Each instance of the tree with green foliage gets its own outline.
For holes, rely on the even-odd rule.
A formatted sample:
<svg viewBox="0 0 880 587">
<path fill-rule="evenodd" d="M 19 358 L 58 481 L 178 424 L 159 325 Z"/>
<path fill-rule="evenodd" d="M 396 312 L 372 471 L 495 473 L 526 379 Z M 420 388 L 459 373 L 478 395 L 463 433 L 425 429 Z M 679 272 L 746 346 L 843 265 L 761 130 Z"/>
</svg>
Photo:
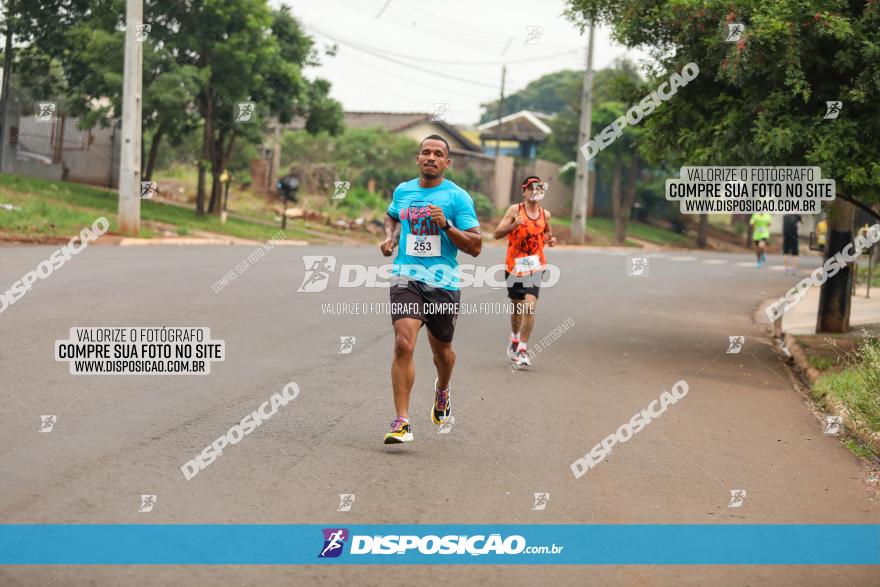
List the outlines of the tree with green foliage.
<svg viewBox="0 0 880 587">
<path fill-rule="evenodd" d="M 320 83 L 310 92 L 308 82 L 302 74 L 303 67 L 319 65 L 311 39 L 304 34 L 286 7 L 272 11 L 265 0 L 197 0 L 191 4 L 175 3 L 169 9 L 169 16 L 176 25 L 172 42 L 177 48 L 178 61 L 196 66 L 205 73 L 204 82 L 195 98 L 195 107 L 203 122 L 203 150 L 199 165 L 199 186 L 197 196 L 197 208 L 201 213 L 205 208 L 205 171 L 209 170 L 213 179 L 208 212 L 220 213 L 222 184 L 219 180 L 237 138 L 256 143 L 261 141 L 270 116 L 282 124 L 289 122 L 296 115 L 307 115 L 312 129 L 325 124 L 335 132 L 341 123 L 341 108 L 333 109 L 325 96 L 330 84 Z M 255 110 L 248 121 L 236 120 L 238 103 L 254 102 Z M 315 113 L 309 113 L 310 102 L 322 107 Z"/>
<path fill-rule="evenodd" d="M 524 88 L 505 97 L 503 116 L 517 112 L 524 109 L 547 113 L 559 112 L 566 107 L 565 97 L 571 87 L 579 87 L 582 79 L 582 72 L 571 70 L 564 70 L 545 75 L 531 82 Z M 483 112 L 480 118 L 480 124 L 498 119 L 498 99 L 482 104 Z"/>
<path fill-rule="evenodd" d="M 579 147 L 578 142 L 583 72 L 579 72 L 577 78 L 568 79 L 558 87 L 560 105 L 559 110 L 551 111 L 556 115 L 547 123 L 552 132 L 538 150 L 538 157 L 563 164 L 576 160 Z M 600 70 L 594 73 L 592 98 L 594 109 L 604 102 L 618 102 L 639 99 L 634 96 L 633 87 L 640 85 L 641 79 L 634 65 L 630 61 L 622 60 L 615 63 L 613 67 Z M 604 128 L 593 114 L 592 129 Z"/>
<path fill-rule="evenodd" d="M 880 90 L 880 5 L 874 0 L 847 2 L 840 0 L 799 1 L 791 0 L 708 3 L 701 0 L 569 0 L 567 15 L 582 27 L 591 22 L 611 24 L 616 40 L 630 47 L 652 47 L 658 77 L 680 69 L 690 61 L 700 66 L 700 76 L 642 122 L 647 148 L 642 151 L 654 161 L 677 165 L 819 165 L 823 177 L 836 179 L 837 199 L 832 214 L 845 215 L 842 197 L 867 206 L 880 200 L 880 120 L 875 98 Z M 819 321 L 819 331 L 842 331 L 848 328 L 848 308 L 851 274 L 847 267 L 823 284 Z M 851 227 L 839 226 L 829 234 L 828 256 L 852 239 Z M 727 23 L 744 23 L 745 31 L 738 43 L 724 42 Z M 836 120 L 825 120 L 826 101 L 841 100 L 844 107 Z"/>
<path fill-rule="evenodd" d="M 293 164 L 331 164 L 340 179 L 351 182 L 352 186 L 366 187 L 371 180 L 376 181 L 378 191 L 392 191 L 400 182 L 410 178 L 414 168 L 414 162 L 419 142 L 403 135 L 394 134 L 378 127 L 365 129 L 348 128 L 335 137 L 326 131 L 311 135 L 305 131 L 286 131 L 282 138 L 283 169 Z"/>
<path fill-rule="evenodd" d="M 269 121 L 288 122 L 295 116 L 304 117 L 308 131 L 341 131 L 342 107 L 329 97 L 330 83 L 323 79 L 307 80 L 302 70 L 320 65 L 317 50 L 286 7 L 273 11 L 266 0 L 193 0 L 186 2 L 145 1 L 144 21 L 150 28 L 144 41 L 143 128 L 151 143 L 144 160 L 145 178 L 150 178 L 163 139 L 178 145 L 193 129 L 200 128 L 203 139 L 198 151 L 199 183 L 196 210 L 220 213 L 221 176 L 236 141 L 261 144 Z M 16 2 L 18 21 L 34 30 L 20 39 L 26 45 L 17 52 L 33 68 L 33 83 L 44 83 L 46 95 L 63 95 L 70 112 L 83 116 L 85 125 L 113 120 L 120 113 L 124 50 L 125 0 L 35 0 L 31 3 Z M 255 113 L 248 123 L 233 120 L 238 102 L 255 102 Z M 206 202 L 205 171 L 212 173 L 210 200 Z"/>
<path fill-rule="evenodd" d="M 612 214 L 614 221 L 616 241 L 621 244 L 625 243 L 627 225 L 635 199 L 637 187 L 644 172 L 640 146 L 642 134 L 638 127 L 632 127 L 607 148 L 597 155 L 595 162 L 599 177 L 608 178 L 610 185 Z M 642 97 L 647 90 L 634 65 L 627 61 L 619 61 L 612 67 L 594 73 L 592 129 L 597 132 L 609 125 Z M 549 123 L 552 132 L 540 147 L 538 153 L 539 157 L 562 164 L 577 160 L 582 77 L 560 87 L 560 99 L 566 104 Z"/>
</svg>

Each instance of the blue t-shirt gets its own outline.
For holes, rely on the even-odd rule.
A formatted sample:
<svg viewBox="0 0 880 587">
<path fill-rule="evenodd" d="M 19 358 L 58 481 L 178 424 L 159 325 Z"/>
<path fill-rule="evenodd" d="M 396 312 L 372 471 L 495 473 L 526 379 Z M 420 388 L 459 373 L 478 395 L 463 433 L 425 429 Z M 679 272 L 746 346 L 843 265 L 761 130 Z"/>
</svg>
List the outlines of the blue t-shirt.
<svg viewBox="0 0 880 587">
<path fill-rule="evenodd" d="M 401 222 L 401 231 L 397 255 L 394 261 L 392 273 L 419 281 L 431 286 L 452 290 L 459 290 L 459 275 L 457 257 L 458 248 L 451 242 L 446 233 L 430 217 L 430 205 L 440 206 L 447 220 L 456 228 L 463 231 L 479 226 L 473 200 L 467 192 L 446 178 L 440 185 L 432 188 L 422 188 L 417 178 L 400 184 L 395 190 L 387 214 Z M 409 235 L 413 235 L 412 252 L 422 252 L 421 256 L 407 254 L 407 243 Z M 432 250 L 432 242 L 437 242 L 439 236 L 440 251 Z"/>
</svg>

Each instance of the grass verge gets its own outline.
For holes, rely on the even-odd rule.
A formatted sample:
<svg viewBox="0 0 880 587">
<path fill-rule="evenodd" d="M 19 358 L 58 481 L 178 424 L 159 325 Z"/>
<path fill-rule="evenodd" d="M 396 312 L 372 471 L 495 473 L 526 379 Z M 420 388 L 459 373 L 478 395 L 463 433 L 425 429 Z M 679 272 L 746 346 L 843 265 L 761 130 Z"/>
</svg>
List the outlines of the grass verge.
<svg viewBox="0 0 880 587">
<path fill-rule="evenodd" d="M 880 339 L 867 339 L 862 345 L 848 355 L 846 365 L 842 370 L 822 375 L 813 387 L 813 394 L 816 399 L 823 399 L 827 394 L 838 399 L 873 432 L 880 432 Z"/>
<path fill-rule="evenodd" d="M 84 226 L 91 225 L 97 216 L 106 216 L 110 222 L 112 232 L 118 229 L 117 205 L 118 197 L 115 191 L 79 184 L 53 181 L 8 174 L 0 174 L 0 204 L 6 203 L 18 206 L 18 210 L 0 209 L 0 232 L 7 237 L 57 236 L 68 237 L 78 232 Z M 190 234 L 194 231 L 202 231 L 262 241 L 267 240 L 278 232 L 279 228 L 231 218 L 224 225 L 216 216 L 200 216 L 193 210 L 146 200 L 141 200 L 141 221 L 156 222 L 175 226 L 178 234 Z M 314 236 L 289 223 L 284 232 L 287 238 L 313 240 Z M 157 232 L 144 226 L 140 236 L 149 238 L 157 236 Z"/>
</svg>

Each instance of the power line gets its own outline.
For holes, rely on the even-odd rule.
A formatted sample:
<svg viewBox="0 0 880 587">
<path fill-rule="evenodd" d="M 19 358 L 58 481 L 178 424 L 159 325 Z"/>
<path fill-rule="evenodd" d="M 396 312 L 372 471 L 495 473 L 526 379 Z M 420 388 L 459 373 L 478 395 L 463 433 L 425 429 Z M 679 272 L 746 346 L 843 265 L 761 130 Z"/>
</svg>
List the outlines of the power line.
<svg viewBox="0 0 880 587">
<path fill-rule="evenodd" d="M 376 14 L 376 18 L 380 18 L 381 16 L 388 6 L 390 4 L 391 0 L 386 0 L 385 4 L 382 7 L 379 12 L 379 13 Z"/>
<path fill-rule="evenodd" d="M 459 34 L 466 30 L 470 31 L 481 38 L 493 38 L 499 43 L 507 41 L 509 35 L 505 35 L 481 30 L 463 23 L 457 22 L 442 18 L 433 13 L 427 16 L 423 13 L 398 3 L 394 6 L 396 10 L 408 13 L 405 18 L 417 18 L 424 21 L 429 24 L 441 25 L 449 30 Z"/>
<path fill-rule="evenodd" d="M 464 31 L 471 31 L 472 35 L 481 38 L 495 38 L 492 42 L 501 45 L 509 43 L 513 38 L 507 33 L 490 32 L 473 27 L 463 22 L 450 20 L 439 16 L 435 13 L 426 14 L 414 8 L 397 1 L 391 11 L 403 11 L 410 14 L 405 15 L 401 14 L 400 17 L 411 19 L 416 18 L 429 24 L 434 23 L 438 24 L 455 35 L 460 35 Z M 555 47 L 561 47 L 561 45 L 549 44 L 541 42 L 546 46 Z M 339 0 L 350 5 L 349 0 Z"/>
<path fill-rule="evenodd" d="M 449 65 L 471 66 L 484 67 L 506 65 L 513 63 L 522 63 L 545 60 L 563 56 L 574 55 L 580 55 L 583 49 L 575 48 L 560 52 L 530 57 L 526 58 L 491 61 L 470 61 L 434 59 L 417 56 L 402 54 L 384 49 L 359 45 L 357 48 L 364 50 L 419 62 Z M 320 31 L 313 25 L 304 25 L 311 28 L 323 36 L 340 43 L 355 46 L 356 44 L 342 37 L 332 37 Z"/>
<path fill-rule="evenodd" d="M 562 52 L 519 59 L 491 61 L 471 61 L 441 60 L 401 54 L 378 48 L 371 48 L 373 51 L 406 59 L 415 60 L 421 62 L 465 66 L 494 67 L 512 64 L 513 63 L 524 63 L 534 61 L 540 61 L 568 55 L 579 55 L 582 49 L 572 49 Z"/>
<path fill-rule="evenodd" d="M 369 50 L 401 58 L 423 62 L 467 66 L 495 66 L 504 65 L 512 63 L 522 63 L 543 60 L 573 54 L 580 54 L 582 48 L 573 48 L 555 53 L 511 60 L 477 61 L 446 60 L 442 60 L 420 57 L 415 57 L 411 55 L 401 54 L 377 48 L 368 47 Z M 504 52 L 508 49 L 513 37 L 497 37 L 500 42 L 505 42 Z M 364 12 L 370 12 L 362 7 L 352 4 L 346 0 L 338 0 L 347 5 Z M 460 33 L 462 28 L 469 28 L 464 25 L 460 25 L 447 21 L 454 25 L 457 33 Z M 489 34 L 475 29 L 470 29 L 484 36 L 489 36 Z M 397 26 L 404 26 L 397 23 L 386 21 Z M 405 27 L 409 31 L 409 27 Z"/>
<path fill-rule="evenodd" d="M 461 32 L 463 27 L 457 27 L 454 33 L 448 33 L 444 34 L 443 31 L 437 30 L 435 34 L 434 30 L 441 28 L 436 26 L 432 29 L 430 28 L 422 34 L 427 34 L 433 37 L 449 42 L 451 38 L 455 38 L 455 43 L 459 45 L 465 45 L 476 49 L 485 50 L 485 45 L 478 45 L 471 43 L 466 43 L 462 42 Z M 372 12 L 360 6 L 351 3 L 346 0 L 338 0 L 348 6 L 357 10 L 368 14 L 372 14 Z M 414 32 L 412 29 L 412 21 L 406 25 L 385 19 L 387 23 L 400 27 L 410 32 Z M 476 36 L 489 37 L 489 33 L 476 32 L 471 35 Z M 423 15 L 418 16 L 424 19 Z"/>
<path fill-rule="evenodd" d="M 365 48 L 349 41 L 345 41 L 324 32 L 312 25 L 305 24 L 306 27 L 327 38 L 339 44 L 345 45 L 373 56 L 408 68 L 417 70 L 425 74 L 433 75 L 466 83 L 477 86 L 494 90 L 495 86 L 471 79 L 461 77 L 446 73 L 436 72 L 423 67 L 381 54 L 371 49 Z"/>
<path fill-rule="evenodd" d="M 382 69 L 372 64 L 367 60 L 363 60 L 349 54 L 342 54 L 343 56 L 354 60 L 364 64 L 371 68 L 379 70 L 382 73 L 391 77 L 405 81 L 412 82 L 412 79 L 397 75 L 388 71 L 387 69 Z M 427 87 L 441 92 L 455 94 L 478 100 L 484 100 L 486 97 L 448 89 L 422 83 L 418 84 L 423 87 Z"/>
</svg>

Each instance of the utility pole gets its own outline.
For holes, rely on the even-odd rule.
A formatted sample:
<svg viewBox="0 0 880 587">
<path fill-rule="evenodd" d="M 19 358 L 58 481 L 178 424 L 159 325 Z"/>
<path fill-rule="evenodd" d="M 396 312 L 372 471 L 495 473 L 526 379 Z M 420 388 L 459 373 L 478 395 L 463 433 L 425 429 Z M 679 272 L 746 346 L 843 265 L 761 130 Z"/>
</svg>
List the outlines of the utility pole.
<svg viewBox="0 0 880 587">
<path fill-rule="evenodd" d="M 5 19 L 5 42 L 3 68 L 2 91 L 3 108 L 2 135 L 0 135 L 0 172 L 10 172 L 12 169 L 4 169 L 5 163 L 11 159 L 8 152 L 10 148 L 9 116 L 10 106 L 10 87 L 12 71 L 13 29 L 12 25 L 15 0 L 10 0 L 7 5 Z"/>
<path fill-rule="evenodd" d="M 503 116 L 504 100 L 504 94 L 506 75 L 506 65 L 502 67 L 502 72 L 500 98 L 498 112 L 498 124 L 496 128 L 496 149 L 495 153 L 496 165 L 497 167 L 497 162 L 500 151 L 500 143 L 501 121 Z"/>
<path fill-rule="evenodd" d="M 502 67 L 502 72 L 499 104 L 498 109 L 496 131 L 496 145 L 494 159 L 494 191 L 492 199 L 497 207 L 505 206 L 509 203 L 510 195 L 510 185 L 504 186 L 500 173 L 499 165 L 501 122 L 504 105 L 504 93 L 506 77 L 506 65 Z"/>
<path fill-rule="evenodd" d="M 594 25 L 591 21 L 586 56 L 586 66 L 582 88 L 581 111 L 578 146 L 577 153 L 576 178 L 572 204 L 571 231 L 573 243 L 583 244 L 586 230 L 589 180 L 589 163 L 580 147 L 590 139 L 591 131 L 592 106 L 593 70 L 592 66 L 595 30 Z"/>
<path fill-rule="evenodd" d="M 141 137 L 142 85 L 142 43 L 137 34 L 143 21 L 143 7 L 142 0 L 127 0 L 122 108 L 122 121 L 119 190 L 118 205 L 120 233 L 137 236 L 140 226 Z"/>
</svg>

